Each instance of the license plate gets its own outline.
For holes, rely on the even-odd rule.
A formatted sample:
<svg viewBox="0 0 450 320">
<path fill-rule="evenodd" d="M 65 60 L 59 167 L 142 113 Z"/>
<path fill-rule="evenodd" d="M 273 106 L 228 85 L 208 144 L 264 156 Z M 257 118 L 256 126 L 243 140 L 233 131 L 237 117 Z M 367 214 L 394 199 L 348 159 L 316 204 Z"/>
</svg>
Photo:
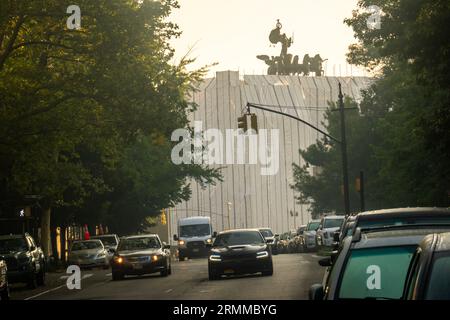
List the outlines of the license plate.
<svg viewBox="0 0 450 320">
<path fill-rule="evenodd" d="M 194 248 L 193 251 L 194 252 L 199 252 L 199 249 L 198 248 Z"/>
<path fill-rule="evenodd" d="M 224 270 L 224 273 L 227 274 L 233 274 L 234 272 L 234 270 L 232 269 L 228 269 Z"/>
<path fill-rule="evenodd" d="M 138 263 L 136 264 L 131 265 L 133 266 L 133 269 L 142 269 L 143 267 L 143 265 Z"/>
</svg>

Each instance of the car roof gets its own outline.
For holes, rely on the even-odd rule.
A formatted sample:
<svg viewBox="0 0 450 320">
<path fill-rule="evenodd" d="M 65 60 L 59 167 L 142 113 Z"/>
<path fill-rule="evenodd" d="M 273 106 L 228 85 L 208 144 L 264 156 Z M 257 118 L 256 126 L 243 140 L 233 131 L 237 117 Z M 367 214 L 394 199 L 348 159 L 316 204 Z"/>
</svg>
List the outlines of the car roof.
<svg viewBox="0 0 450 320">
<path fill-rule="evenodd" d="M 262 227 L 258 228 L 258 230 L 273 230 L 271 228 L 267 227 Z"/>
<path fill-rule="evenodd" d="M 238 232 L 248 232 L 253 231 L 253 232 L 257 231 L 255 232 L 259 232 L 261 231 L 257 228 L 247 228 L 245 229 L 235 229 L 225 230 L 218 233 L 220 234 L 224 234 Z"/>
<path fill-rule="evenodd" d="M 437 233 L 431 234 L 430 234 L 423 239 L 420 245 L 420 247 L 424 250 L 428 251 L 431 249 L 435 251 L 433 252 L 441 252 L 450 251 L 450 232 L 444 232 L 446 233 L 435 234 Z M 436 244 L 433 248 L 432 244 L 433 244 L 435 239 L 436 239 Z"/>
<path fill-rule="evenodd" d="M 422 227 L 404 228 L 386 228 L 374 230 L 367 232 L 362 232 L 360 240 L 354 243 L 354 249 L 381 247 L 413 245 L 419 245 L 424 238 L 426 236 L 431 233 L 439 233 L 445 231 L 450 231 L 450 226 L 437 226 L 433 227 L 427 226 Z"/>
<path fill-rule="evenodd" d="M 104 235 L 99 235 L 91 236 L 91 238 L 96 238 L 109 236 L 110 237 L 117 237 L 117 234 L 102 234 Z"/>
<path fill-rule="evenodd" d="M 87 242 L 101 242 L 101 240 L 99 239 L 90 239 L 88 240 L 76 240 L 72 243 Z"/>
<path fill-rule="evenodd" d="M 141 235 L 135 235 L 122 237 L 122 239 L 131 239 L 135 238 L 152 237 L 160 237 L 156 234 L 143 234 Z"/>
<path fill-rule="evenodd" d="M 403 208 L 387 209 L 377 210 L 362 212 L 357 215 L 357 220 L 376 220 L 382 217 L 394 218 L 399 217 L 406 217 L 411 218 L 427 216 L 450 216 L 450 208 L 425 207 L 420 207 L 412 208 L 406 207 L 408 208 Z"/>
<path fill-rule="evenodd" d="M 335 215 L 331 216 L 327 216 L 323 217 L 324 220 L 329 219 L 345 219 L 345 216 L 343 215 Z"/>
</svg>

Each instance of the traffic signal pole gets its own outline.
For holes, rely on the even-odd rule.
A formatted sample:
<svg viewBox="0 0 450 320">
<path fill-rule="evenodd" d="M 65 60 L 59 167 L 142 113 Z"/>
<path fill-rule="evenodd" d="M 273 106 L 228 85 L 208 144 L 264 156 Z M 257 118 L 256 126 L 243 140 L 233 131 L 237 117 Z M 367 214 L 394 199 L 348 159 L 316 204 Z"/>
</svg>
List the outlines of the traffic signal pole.
<svg viewBox="0 0 450 320">
<path fill-rule="evenodd" d="M 247 114 L 252 113 L 250 108 L 254 108 L 265 111 L 282 115 L 293 119 L 303 123 L 304 124 L 319 132 L 330 139 L 340 144 L 341 146 L 342 167 L 343 171 L 344 207 L 345 215 L 349 215 L 350 211 L 349 188 L 347 150 L 346 138 L 345 129 L 345 111 L 342 92 L 341 88 L 341 84 L 339 82 L 339 105 L 341 128 L 341 138 L 340 140 L 334 137 L 308 122 L 295 116 L 279 111 L 273 110 L 263 106 L 259 104 L 250 103 L 248 102 L 246 106 L 247 110 Z M 239 128 L 248 128 L 247 123 L 243 124 L 243 119 L 242 117 L 238 119 Z M 256 127 L 256 117 L 254 123 Z"/>
<path fill-rule="evenodd" d="M 349 187 L 348 169 L 347 148 L 346 137 L 345 122 L 345 118 L 343 96 L 341 88 L 341 83 L 339 83 L 339 106 L 341 129 L 341 149 L 342 157 L 343 177 L 344 199 L 344 205 L 345 215 L 349 215 L 350 213 Z"/>
</svg>

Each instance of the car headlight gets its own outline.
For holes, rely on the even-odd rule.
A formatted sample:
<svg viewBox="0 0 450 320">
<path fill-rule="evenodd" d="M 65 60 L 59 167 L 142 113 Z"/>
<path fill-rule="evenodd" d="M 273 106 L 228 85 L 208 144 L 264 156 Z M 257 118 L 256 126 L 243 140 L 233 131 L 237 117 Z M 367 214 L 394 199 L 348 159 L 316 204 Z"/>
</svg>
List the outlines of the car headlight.
<svg viewBox="0 0 450 320">
<path fill-rule="evenodd" d="M 123 257 L 117 256 L 114 257 L 114 262 L 120 264 L 122 264 L 124 261 Z"/>
<path fill-rule="evenodd" d="M 206 240 L 206 243 L 210 244 L 211 242 L 212 244 L 212 238 L 211 240 L 210 238 Z"/>
<path fill-rule="evenodd" d="M 158 255 L 154 255 L 151 257 L 151 261 L 155 262 L 159 260 L 160 258 L 160 256 Z"/>
<path fill-rule="evenodd" d="M 185 245 L 185 241 L 184 240 L 180 240 L 179 239 L 178 244 L 181 246 Z"/>
<path fill-rule="evenodd" d="M 221 256 L 218 254 L 212 254 L 211 256 L 210 254 L 209 260 L 212 261 L 221 261 Z"/>
<path fill-rule="evenodd" d="M 266 251 L 259 251 L 261 252 L 257 252 L 257 256 L 258 260 L 260 258 L 265 258 L 269 256 L 269 253 Z"/>
</svg>

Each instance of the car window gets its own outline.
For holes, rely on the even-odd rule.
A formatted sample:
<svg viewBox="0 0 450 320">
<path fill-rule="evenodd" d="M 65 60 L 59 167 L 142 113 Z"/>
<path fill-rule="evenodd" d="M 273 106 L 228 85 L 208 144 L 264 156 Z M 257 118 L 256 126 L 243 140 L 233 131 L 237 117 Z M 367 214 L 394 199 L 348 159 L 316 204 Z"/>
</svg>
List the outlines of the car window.
<svg viewBox="0 0 450 320">
<path fill-rule="evenodd" d="M 161 244 L 158 238 L 154 237 L 140 237 L 138 238 L 127 238 L 123 240 L 120 242 L 118 250 L 120 251 L 137 250 L 141 250 L 152 249 L 161 248 Z"/>
<path fill-rule="evenodd" d="M 260 244 L 264 243 L 264 239 L 259 232 L 247 231 L 241 232 L 234 232 L 219 234 L 216 238 L 214 242 L 214 246 L 230 246 L 237 245 L 256 244 Z"/>
<path fill-rule="evenodd" d="M 11 252 L 24 251 L 28 250 L 28 245 L 27 241 L 23 238 L 11 238 L 7 239 L 0 239 L 0 253 L 7 253 Z"/>
<path fill-rule="evenodd" d="M 321 222 L 310 222 L 307 227 L 306 230 L 309 231 L 314 231 L 319 227 L 320 223 Z"/>
<path fill-rule="evenodd" d="M 116 237 L 112 236 L 98 236 L 96 237 L 92 237 L 92 239 L 96 239 L 101 240 L 104 245 L 113 245 L 113 246 L 117 245 L 117 241 Z"/>
<path fill-rule="evenodd" d="M 450 252 L 446 252 L 445 254 L 437 254 L 434 258 L 432 263 L 431 272 L 425 296 L 425 299 L 432 300 L 450 300 Z"/>
<path fill-rule="evenodd" d="M 269 229 L 261 229 L 260 231 L 263 236 L 266 237 L 273 237 L 273 234 L 271 230 Z"/>
<path fill-rule="evenodd" d="M 101 242 L 97 241 L 85 241 L 83 242 L 75 242 L 73 243 L 71 251 L 77 251 L 84 250 L 97 249 L 102 247 L 102 246 Z"/>
<path fill-rule="evenodd" d="M 333 228 L 340 227 L 342 225 L 343 221 L 343 219 L 325 219 L 324 224 L 324 228 Z"/>
<path fill-rule="evenodd" d="M 416 248 L 415 246 L 404 246 L 400 247 L 391 247 L 360 249 L 351 250 L 350 256 L 344 268 L 344 273 L 341 282 L 339 292 L 339 298 L 350 299 L 378 298 L 395 299 L 401 298 L 408 269 L 411 259 Z"/>
<path fill-rule="evenodd" d="M 180 237 L 188 237 L 201 236 L 205 236 L 210 235 L 211 232 L 209 224 L 198 224 L 194 225 L 188 225 L 180 226 Z"/>
</svg>

